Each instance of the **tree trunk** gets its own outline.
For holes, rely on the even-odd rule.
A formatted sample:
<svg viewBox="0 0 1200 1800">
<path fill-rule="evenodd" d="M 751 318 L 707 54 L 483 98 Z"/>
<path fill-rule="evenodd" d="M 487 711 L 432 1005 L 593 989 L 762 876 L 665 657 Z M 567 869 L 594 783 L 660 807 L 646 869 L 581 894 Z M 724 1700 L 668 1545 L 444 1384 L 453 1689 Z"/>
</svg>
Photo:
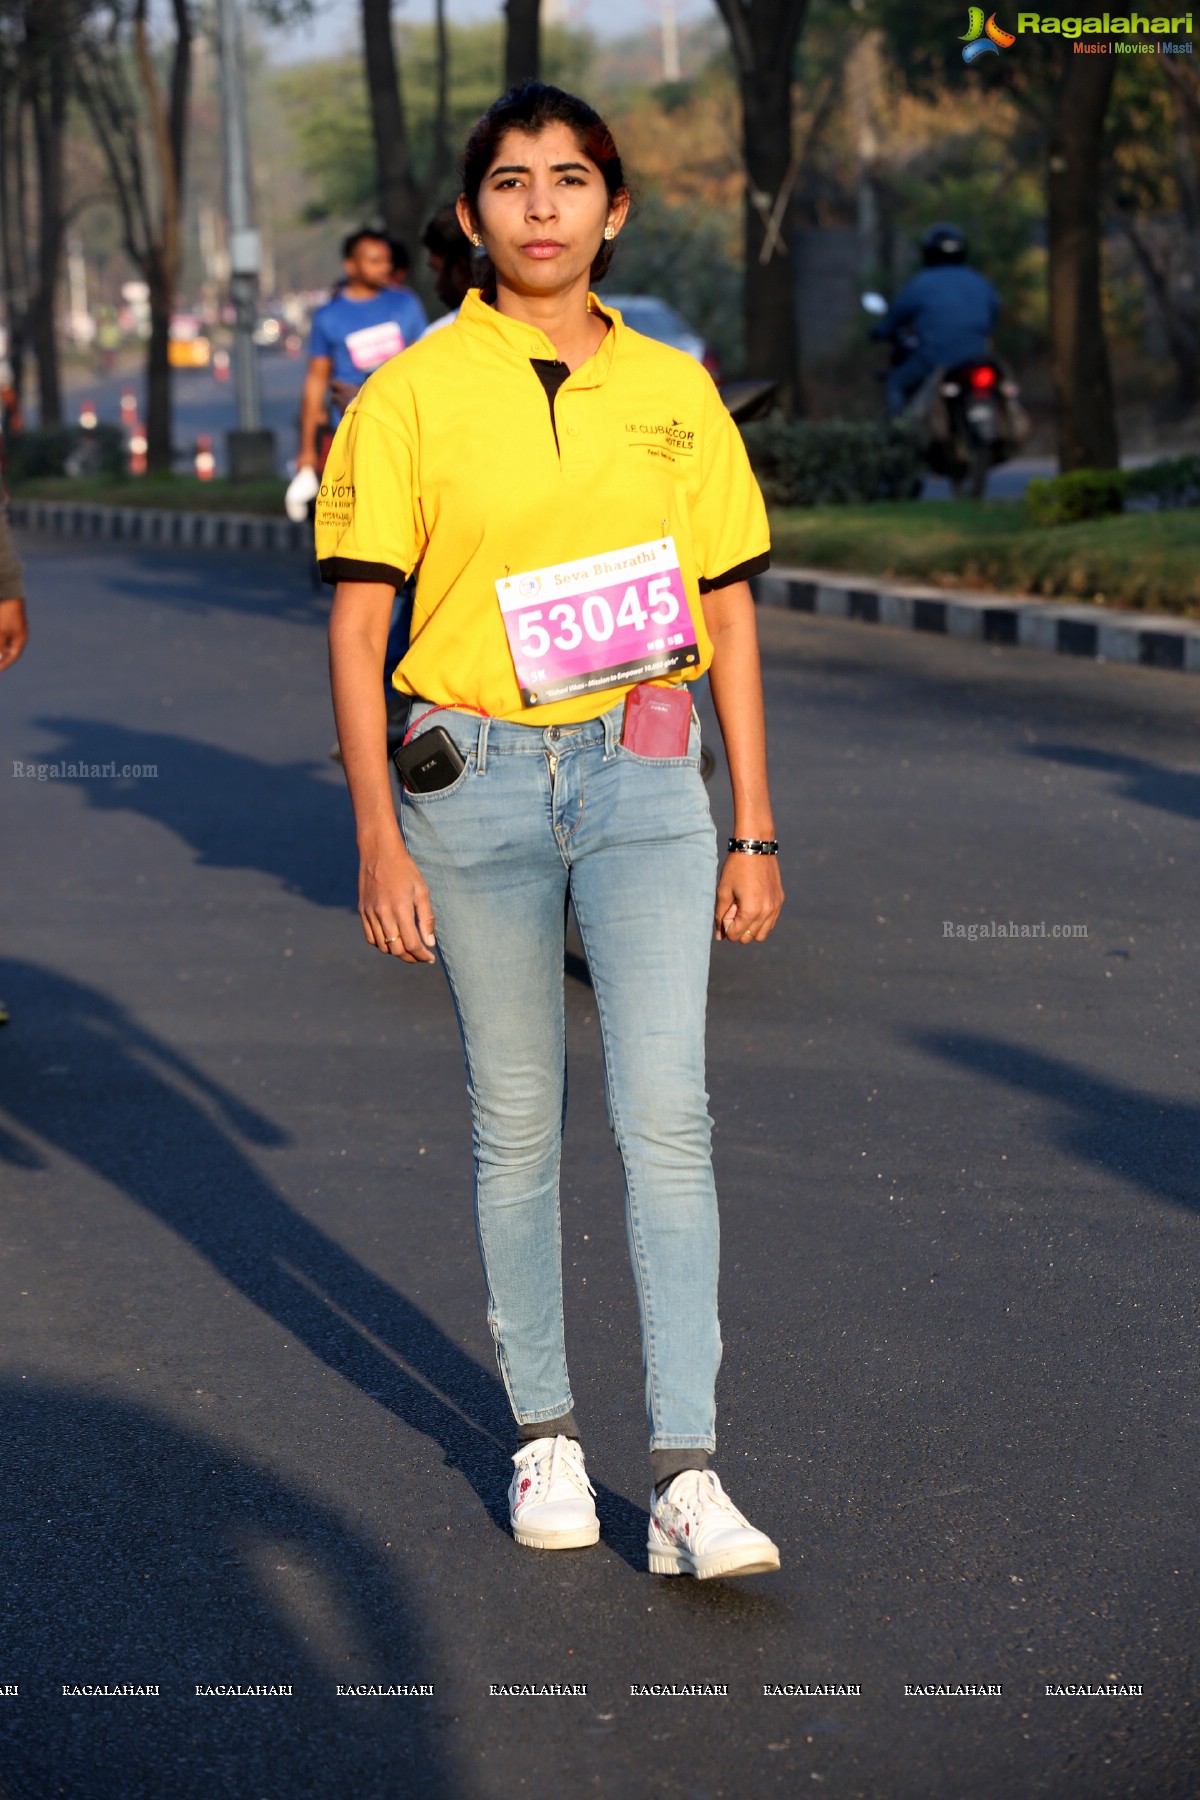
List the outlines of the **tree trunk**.
<svg viewBox="0 0 1200 1800">
<path fill-rule="evenodd" d="M 780 236 L 772 245 L 767 261 L 762 260 L 770 227 L 762 208 L 778 210 L 778 199 L 791 174 L 791 55 L 760 63 L 741 75 L 746 194 L 744 204 L 744 321 L 747 374 L 779 382 L 779 402 L 787 415 L 804 411 L 799 365 L 794 271 L 785 230 L 790 208 L 783 205 Z"/>
<path fill-rule="evenodd" d="M 22 396 L 28 311 L 28 289 L 25 172 L 22 144 L 24 103 L 11 66 L 6 64 L 0 84 L 0 251 L 2 255 L 5 320 L 8 332 L 8 356 L 13 388 Z"/>
<path fill-rule="evenodd" d="M 1119 467 L 1118 437 L 1101 299 L 1102 265 L 1100 186 L 1098 172 L 1102 165 L 1104 119 L 1116 67 L 1112 56 L 1069 56 L 1058 93 L 1050 136 L 1047 180 L 1049 231 L 1049 289 L 1052 356 L 1058 415 L 1058 453 L 1060 470 Z"/>
<path fill-rule="evenodd" d="M 419 197 L 412 172 L 400 78 L 391 27 L 391 0 L 362 0 L 363 47 L 375 153 L 380 208 L 388 235 L 414 245 L 420 230 Z"/>
<path fill-rule="evenodd" d="M 540 0 L 506 0 L 505 7 L 506 21 L 505 62 L 504 79 L 506 88 L 511 88 L 526 80 L 538 78 L 540 63 L 539 25 L 540 21 Z"/>
<path fill-rule="evenodd" d="M 777 381 L 784 413 L 803 411 L 796 319 L 795 278 L 785 228 L 792 214 L 791 193 L 799 168 L 792 151 L 792 71 L 796 47 L 805 22 L 808 0 L 716 0 L 729 32 L 742 103 L 742 143 L 746 185 L 744 212 L 745 259 L 743 297 L 746 360 L 749 374 Z"/>
<path fill-rule="evenodd" d="M 143 275 L 149 288 L 150 330 L 146 356 L 147 438 L 147 473 L 170 473 L 172 468 L 172 435 L 171 372 L 169 362 L 169 331 L 174 299 L 174 283 L 164 266 L 160 255 L 144 264 Z"/>
<path fill-rule="evenodd" d="M 64 226 L 63 152 L 66 106 L 66 81 L 60 45 L 50 52 L 42 84 L 33 89 L 32 108 L 38 187 L 37 287 L 30 310 L 30 338 L 37 362 L 40 421 L 43 427 L 62 424 L 62 407 L 57 330 L 57 306 Z"/>
</svg>

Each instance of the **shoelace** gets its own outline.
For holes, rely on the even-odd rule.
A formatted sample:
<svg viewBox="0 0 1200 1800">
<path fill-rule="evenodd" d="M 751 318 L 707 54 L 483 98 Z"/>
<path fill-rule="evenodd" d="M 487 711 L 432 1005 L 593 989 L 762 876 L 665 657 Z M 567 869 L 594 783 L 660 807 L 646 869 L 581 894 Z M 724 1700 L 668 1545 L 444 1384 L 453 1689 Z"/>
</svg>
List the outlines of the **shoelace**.
<svg viewBox="0 0 1200 1800">
<path fill-rule="evenodd" d="M 706 1501 L 714 1508 L 731 1516 L 744 1525 L 748 1523 L 722 1488 L 714 1471 L 708 1470 L 687 1471 L 696 1476 L 695 1482 L 688 1482 L 679 1500 L 672 1503 L 683 1506 L 691 1502 L 698 1510 Z"/>
<path fill-rule="evenodd" d="M 580 1462 L 576 1461 L 574 1456 L 566 1453 L 565 1446 L 574 1441 L 560 1435 L 555 1439 L 548 1461 L 543 1457 L 531 1457 L 525 1465 L 536 1475 L 544 1468 L 545 1472 L 544 1483 L 539 1481 L 536 1493 L 537 1499 L 551 1489 L 559 1475 L 563 1473 L 580 1494 L 586 1491 L 594 1497 L 596 1492 Z"/>
</svg>

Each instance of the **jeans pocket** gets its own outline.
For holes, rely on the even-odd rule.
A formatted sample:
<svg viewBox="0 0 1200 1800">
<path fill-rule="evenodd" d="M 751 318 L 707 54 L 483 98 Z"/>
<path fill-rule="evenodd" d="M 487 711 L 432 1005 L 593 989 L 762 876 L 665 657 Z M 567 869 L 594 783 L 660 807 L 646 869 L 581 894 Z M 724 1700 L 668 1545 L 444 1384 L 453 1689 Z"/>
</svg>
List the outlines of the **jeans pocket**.
<svg viewBox="0 0 1200 1800">
<path fill-rule="evenodd" d="M 618 742 L 618 750 L 621 757 L 637 765 L 649 768 L 701 768 L 701 728 L 698 712 L 693 704 L 691 716 L 687 750 L 684 755 L 672 757 L 650 757 L 638 754 Z"/>
<path fill-rule="evenodd" d="M 452 798 L 462 790 L 473 773 L 476 757 L 473 751 L 466 755 L 464 766 L 452 783 L 443 788 L 423 792 L 410 790 L 401 782 L 402 804 L 410 803 L 423 807 Z"/>
</svg>

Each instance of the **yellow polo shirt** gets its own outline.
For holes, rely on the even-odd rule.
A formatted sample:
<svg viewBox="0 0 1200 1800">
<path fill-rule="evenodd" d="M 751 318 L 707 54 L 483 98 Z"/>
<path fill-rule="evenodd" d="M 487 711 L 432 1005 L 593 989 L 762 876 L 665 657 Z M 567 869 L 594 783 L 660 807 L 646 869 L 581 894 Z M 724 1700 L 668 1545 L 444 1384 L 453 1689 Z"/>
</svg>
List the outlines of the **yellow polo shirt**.
<svg viewBox="0 0 1200 1800">
<path fill-rule="evenodd" d="M 344 415 L 329 454 L 316 507 L 316 549 L 324 579 L 380 581 L 399 587 L 409 572 L 418 571 L 410 648 L 392 677 L 398 690 L 441 704 L 473 706 L 497 718 L 547 725 L 596 718 L 629 690 L 618 687 L 529 708 L 523 706 L 495 587 L 498 578 L 673 536 L 697 637 L 700 666 L 662 679 L 672 683 L 702 675 L 713 659 L 699 595 L 765 569 L 770 557 L 766 510 L 741 439 L 708 373 L 692 357 L 635 332 L 591 294 L 588 307 L 612 321 L 599 350 L 561 383 L 552 407 L 533 360 L 556 361 L 556 350 L 542 331 L 498 312 L 471 290 L 454 324 L 425 338 L 375 371 Z"/>
</svg>

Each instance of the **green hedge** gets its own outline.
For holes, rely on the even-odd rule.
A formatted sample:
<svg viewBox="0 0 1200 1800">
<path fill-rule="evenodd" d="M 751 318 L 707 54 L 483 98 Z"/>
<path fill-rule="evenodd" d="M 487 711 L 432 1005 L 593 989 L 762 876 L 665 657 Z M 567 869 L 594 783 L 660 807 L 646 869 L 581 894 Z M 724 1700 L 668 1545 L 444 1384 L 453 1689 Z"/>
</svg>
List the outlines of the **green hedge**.
<svg viewBox="0 0 1200 1800">
<path fill-rule="evenodd" d="M 1028 485 L 1026 500 L 1030 523 L 1050 527 L 1083 522 L 1122 511 L 1129 501 L 1138 510 L 1178 510 L 1200 506 L 1200 455 L 1190 454 L 1129 470 L 1079 470 L 1048 479 L 1034 479 Z"/>
<path fill-rule="evenodd" d="M 1034 479 L 1029 482 L 1026 497 L 1027 513 L 1031 524 L 1048 527 L 1079 523 L 1120 512 L 1124 505 L 1125 477 L 1122 471 L 1082 469 L 1048 479 Z"/>
<path fill-rule="evenodd" d="M 1141 501 L 1153 500 L 1159 510 L 1200 507 L 1200 454 L 1188 454 L 1172 459 L 1164 459 L 1152 464 L 1125 472 L 1125 498 Z"/>
<path fill-rule="evenodd" d="M 749 456 L 769 504 L 788 507 L 804 507 L 831 504 L 853 504 L 918 497 L 921 488 L 923 465 L 919 436 L 910 428 L 902 425 L 809 422 L 768 420 L 742 427 Z"/>
<path fill-rule="evenodd" d="M 64 475 L 80 477 L 101 475 L 116 477 L 126 474 L 128 454 L 125 433 L 118 424 L 102 422 L 89 429 L 76 425 L 25 430 L 9 440 L 6 473 L 10 483 Z"/>
</svg>

